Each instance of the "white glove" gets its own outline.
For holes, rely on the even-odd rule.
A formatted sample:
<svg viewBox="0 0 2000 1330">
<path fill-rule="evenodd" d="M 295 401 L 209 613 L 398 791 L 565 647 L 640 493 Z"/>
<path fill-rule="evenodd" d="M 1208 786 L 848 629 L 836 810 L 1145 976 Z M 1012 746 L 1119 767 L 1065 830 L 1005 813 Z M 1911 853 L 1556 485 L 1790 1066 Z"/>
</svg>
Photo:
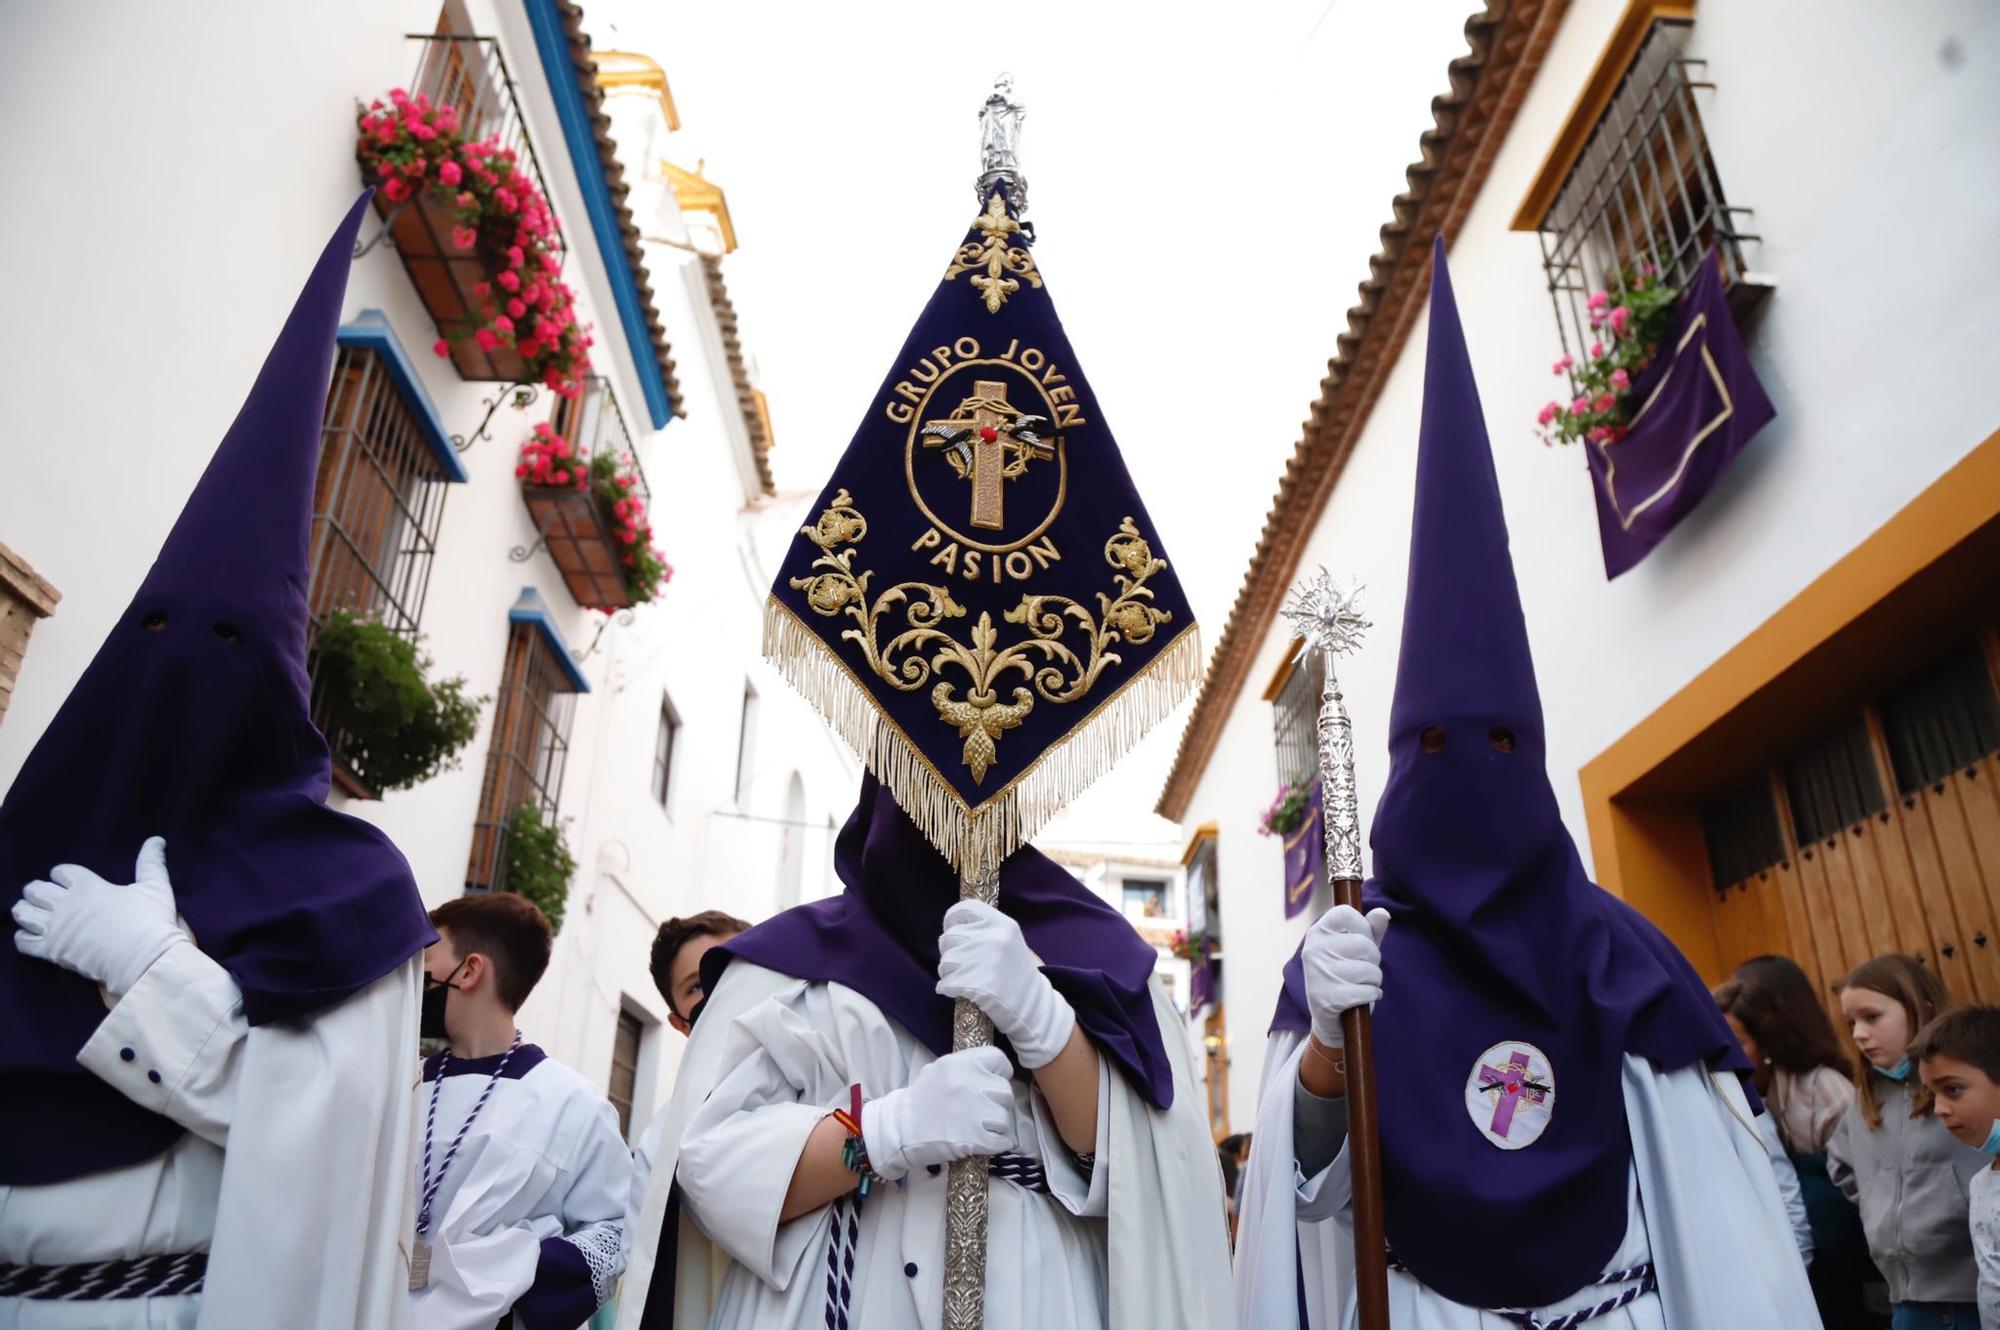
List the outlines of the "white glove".
<svg viewBox="0 0 2000 1330">
<path fill-rule="evenodd" d="M 1065 1047 L 1076 1024 L 1075 1013 L 1040 970 L 1015 920 L 991 906 L 973 901 L 960 901 L 945 912 L 936 992 L 947 997 L 971 999 L 993 1022 L 997 1030 L 1008 1037 L 1022 1066 L 1032 1071 L 1050 1063 Z"/>
<path fill-rule="evenodd" d="M 945 1164 L 963 1158 L 1000 1154 L 1016 1147 L 1011 1067 L 1004 1052 L 989 1046 L 947 1054 L 921 1069 L 909 1085 L 863 1104 L 861 1126 L 871 1171 L 893 1181 L 920 1167 Z"/>
<path fill-rule="evenodd" d="M 1365 917 L 1351 906 L 1337 905 L 1324 914 L 1309 930 L 1303 944 L 1302 963 L 1313 1034 L 1327 1048 L 1342 1047 L 1341 1015 L 1351 1009 L 1373 1004 L 1382 996 L 1381 942 L 1389 922 L 1388 912 L 1378 907 Z"/>
<path fill-rule="evenodd" d="M 177 921 L 175 899 L 166 866 L 164 838 L 148 838 L 138 854 L 134 884 L 112 884 L 85 867 L 66 863 L 51 870 L 50 879 L 29 882 L 11 912 L 18 929 L 14 941 L 20 953 L 53 963 L 103 985 L 115 997 L 123 997 L 168 948 L 192 940 Z"/>
</svg>

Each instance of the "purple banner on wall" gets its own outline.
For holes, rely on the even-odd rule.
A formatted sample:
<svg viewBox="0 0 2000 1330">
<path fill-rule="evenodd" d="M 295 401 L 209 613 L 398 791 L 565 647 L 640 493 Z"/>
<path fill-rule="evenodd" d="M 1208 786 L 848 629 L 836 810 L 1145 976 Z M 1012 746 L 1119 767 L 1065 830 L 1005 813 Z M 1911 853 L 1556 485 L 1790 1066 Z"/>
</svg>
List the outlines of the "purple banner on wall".
<svg viewBox="0 0 2000 1330">
<path fill-rule="evenodd" d="M 1188 1012 L 1189 1017 L 1197 1016 L 1202 1009 L 1214 1002 L 1214 968 L 1204 946 L 1202 958 L 1190 965 Z"/>
<path fill-rule="evenodd" d="M 1295 917 L 1307 908 L 1312 898 L 1313 888 L 1323 878 L 1325 848 L 1322 827 L 1322 789 L 1316 780 L 1312 786 L 1304 820 L 1283 838 L 1285 882 L 1284 914 L 1287 919 Z"/>
<path fill-rule="evenodd" d="M 1615 578 L 1641 561 L 1707 494 L 1743 447 L 1776 414 L 1747 356 L 1726 301 L 1718 257 L 1710 251 L 1660 349 L 1632 386 L 1633 400 L 1639 404 L 1627 433 L 1618 440 L 1584 444 L 1594 483 L 1607 578 Z"/>
</svg>

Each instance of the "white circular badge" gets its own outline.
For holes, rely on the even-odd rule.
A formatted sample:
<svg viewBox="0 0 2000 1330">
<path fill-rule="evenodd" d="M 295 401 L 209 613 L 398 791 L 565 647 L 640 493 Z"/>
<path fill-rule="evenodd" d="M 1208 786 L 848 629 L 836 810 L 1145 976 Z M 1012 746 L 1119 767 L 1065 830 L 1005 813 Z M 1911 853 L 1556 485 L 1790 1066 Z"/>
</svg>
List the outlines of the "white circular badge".
<svg viewBox="0 0 2000 1330">
<path fill-rule="evenodd" d="M 1474 1063 L 1466 1083 L 1465 1104 L 1472 1121 L 1489 1143 L 1506 1150 L 1518 1150 L 1534 1143 L 1549 1126 L 1555 1105 L 1556 1089 L 1552 1066 L 1546 1054 L 1530 1043 L 1505 1040 L 1484 1052 Z"/>
</svg>

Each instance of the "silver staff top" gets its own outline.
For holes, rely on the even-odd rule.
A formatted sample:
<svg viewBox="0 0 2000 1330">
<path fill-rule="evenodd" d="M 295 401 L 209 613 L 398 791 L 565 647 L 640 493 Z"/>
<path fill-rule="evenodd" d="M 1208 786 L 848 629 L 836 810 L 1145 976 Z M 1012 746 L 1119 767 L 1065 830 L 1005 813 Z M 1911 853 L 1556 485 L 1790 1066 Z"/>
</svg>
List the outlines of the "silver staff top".
<svg viewBox="0 0 2000 1330">
<path fill-rule="evenodd" d="M 1009 201 L 1018 216 L 1024 216 L 1027 209 L 1027 190 L 1019 159 L 1020 136 L 1026 109 L 1012 98 L 1012 74 L 1002 73 L 996 78 L 993 91 L 986 100 L 979 114 L 981 170 L 976 186 L 978 201 L 983 206 L 993 186 L 1004 181 Z"/>
<path fill-rule="evenodd" d="M 1327 873 L 1330 880 L 1362 880 L 1363 870 L 1352 727 L 1338 683 L 1334 662 L 1340 656 L 1358 649 L 1364 632 L 1373 625 L 1360 612 L 1362 588 L 1356 583 L 1343 592 L 1337 588 L 1324 566 L 1315 577 L 1294 589 L 1292 598 L 1282 611 L 1308 649 L 1324 654 L 1324 683 L 1317 729 Z"/>
</svg>

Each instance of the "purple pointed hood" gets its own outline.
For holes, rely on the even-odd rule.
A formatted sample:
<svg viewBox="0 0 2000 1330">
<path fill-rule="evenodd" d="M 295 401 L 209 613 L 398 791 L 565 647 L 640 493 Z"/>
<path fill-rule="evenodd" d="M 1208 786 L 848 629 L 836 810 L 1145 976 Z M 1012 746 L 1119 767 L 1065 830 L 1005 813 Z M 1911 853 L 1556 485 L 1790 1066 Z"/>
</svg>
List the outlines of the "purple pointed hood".
<svg viewBox="0 0 2000 1330">
<path fill-rule="evenodd" d="M 0 900 L 10 907 L 26 883 L 64 862 L 83 864 L 114 882 L 130 882 L 138 848 L 148 836 L 163 835 L 179 910 L 201 949 L 232 973 L 251 1024 L 308 1018 L 388 973 L 433 939 L 411 870 L 397 848 L 375 827 L 327 807 L 329 750 L 309 719 L 306 665 L 308 544 L 323 413 L 354 238 L 369 199 L 361 197 L 328 242 L 241 409 L 135 595 L 0 802 Z M 56 1181 L 148 1158 L 166 1148 L 183 1130 L 171 1120 L 139 1107 L 79 1067 L 74 1059 L 106 1012 L 96 984 L 0 945 L 0 1185 Z"/>
<path fill-rule="evenodd" d="M 1628 1053 L 1670 1070 L 1700 1062 L 1747 1072 L 1747 1065 L 1700 978 L 1651 922 L 1590 882 L 1561 819 L 1547 771 L 1542 715 L 1490 447 L 1440 240 L 1434 249 L 1428 351 L 1405 616 L 1392 711 L 1388 778 L 1371 829 L 1374 874 L 1365 895 L 1394 918 L 1384 944 L 1385 995 L 1374 1011 L 1387 1231 L 1394 1256 L 1429 1287 L 1459 1303 L 1490 1308 L 1547 1306 L 1593 1281 L 1604 1269 L 1624 1234 L 1631 1147 L 1620 1081 Z M 1308 1017 L 1298 956 L 1292 958 L 1273 1029 L 1305 1029 Z"/>
</svg>

